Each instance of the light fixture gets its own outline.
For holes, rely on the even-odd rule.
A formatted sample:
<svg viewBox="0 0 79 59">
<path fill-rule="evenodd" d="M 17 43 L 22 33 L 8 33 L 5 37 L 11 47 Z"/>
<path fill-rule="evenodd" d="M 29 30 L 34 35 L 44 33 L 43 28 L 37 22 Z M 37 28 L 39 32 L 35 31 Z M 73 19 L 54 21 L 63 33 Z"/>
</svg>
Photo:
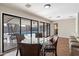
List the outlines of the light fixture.
<svg viewBox="0 0 79 59">
<path fill-rule="evenodd" d="M 50 8 L 51 6 L 51 4 L 46 4 L 45 3 L 44 8 Z"/>
<path fill-rule="evenodd" d="M 28 8 L 32 7 L 31 6 L 28 2 L 25 6 Z"/>
</svg>

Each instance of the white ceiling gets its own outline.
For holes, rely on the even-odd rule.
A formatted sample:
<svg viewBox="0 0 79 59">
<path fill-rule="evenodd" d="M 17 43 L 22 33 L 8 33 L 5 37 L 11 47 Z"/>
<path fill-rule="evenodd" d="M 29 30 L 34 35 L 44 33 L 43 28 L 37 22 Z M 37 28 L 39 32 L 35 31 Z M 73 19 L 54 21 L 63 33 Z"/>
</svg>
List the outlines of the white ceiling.
<svg viewBox="0 0 79 59">
<path fill-rule="evenodd" d="M 46 18 L 50 20 L 57 20 L 65 18 L 74 18 L 77 12 L 78 14 L 79 11 L 79 3 L 49 3 L 52 5 L 51 8 L 44 8 L 45 3 L 29 3 L 31 6 L 30 8 L 25 7 L 25 5 L 28 3 L 26 3 L 5 3 L 0 5 L 4 5 L 15 9 L 26 11 L 24 12 L 28 11 L 35 14 Z M 58 16 L 59 18 L 57 18 Z M 59 17 L 59 16 L 60 16 L 61 17 Z"/>
</svg>

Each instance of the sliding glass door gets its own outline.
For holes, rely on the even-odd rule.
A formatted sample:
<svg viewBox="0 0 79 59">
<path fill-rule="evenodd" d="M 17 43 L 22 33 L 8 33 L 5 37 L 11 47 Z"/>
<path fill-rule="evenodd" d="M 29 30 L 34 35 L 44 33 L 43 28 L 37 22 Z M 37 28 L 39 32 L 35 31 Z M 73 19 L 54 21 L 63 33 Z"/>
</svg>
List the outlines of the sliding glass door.
<svg viewBox="0 0 79 59">
<path fill-rule="evenodd" d="M 45 36 L 44 31 L 44 22 L 39 22 L 39 33 L 42 33 L 42 38 L 39 39 L 39 41 L 42 45 L 44 41 L 44 34 Z"/>
<path fill-rule="evenodd" d="M 50 36 L 49 38 L 50 34 L 50 24 L 49 23 L 45 23 L 44 27 L 45 25 L 45 38 L 44 42 L 48 43 Z"/>
<path fill-rule="evenodd" d="M 3 15 L 4 24 L 3 22 L 4 26 L 3 24 L 4 29 L 3 33 L 4 31 L 4 33 L 3 46 L 4 44 L 3 48 L 4 46 L 4 51 L 11 49 L 17 46 L 16 43 L 17 43 L 16 40 L 16 36 L 14 35 L 19 34 L 20 34 L 20 18 L 8 15 Z"/>
<path fill-rule="evenodd" d="M 31 43 L 31 21 L 23 18 L 21 18 L 21 35 L 24 35 L 25 38 L 24 42 L 27 43 Z"/>
<path fill-rule="evenodd" d="M 36 38 L 36 33 L 38 33 L 38 27 L 39 29 L 38 24 L 38 22 L 36 21 L 32 21 L 32 43 L 38 43 L 38 38 Z"/>
</svg>

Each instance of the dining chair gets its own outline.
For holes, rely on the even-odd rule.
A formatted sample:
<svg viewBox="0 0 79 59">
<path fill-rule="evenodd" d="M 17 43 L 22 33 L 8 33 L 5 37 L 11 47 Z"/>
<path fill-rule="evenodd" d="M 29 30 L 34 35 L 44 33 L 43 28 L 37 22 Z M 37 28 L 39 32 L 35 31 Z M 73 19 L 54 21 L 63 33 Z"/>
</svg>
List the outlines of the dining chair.
<svg viewBox="0 0 79 59">
<path fill-rule="evenodd" d="M 19 42 L 20 44 L 23 39 L 24 41 L 24 36 L 19 34 L 16 35 L 17 44 L 17 48 L 16 57 L 18 55 L 19 47 Z"/>
<path fill-rule="evenodd" d="M 56 57 L 57 55 L 57 45 L 59 36 L 58 38 L 57 36 L 57 40 L 52 44 L 53 50 L 53 51 L 55 54 Z"/>
<path fill-rule="evenodd" d="M 23 43 L 19 43 L 19 48 L 21 57 L 22 56 L 40 56 L 41 49 L 42 45 L 38 44 L 31 44 Z"/>
<path fill-rule="evenodd" d="M 57 47 L 58 37 L 54 39 L 56 40 L 55 42 L 53 37 L 50 41 L 53 43 L 51 45 L 47 45 L 44 49 L 44 52 L 46 56 L 46 52 L 52 52 L 56 55 L 54 56 L 57 56 Z"/>
</svg>

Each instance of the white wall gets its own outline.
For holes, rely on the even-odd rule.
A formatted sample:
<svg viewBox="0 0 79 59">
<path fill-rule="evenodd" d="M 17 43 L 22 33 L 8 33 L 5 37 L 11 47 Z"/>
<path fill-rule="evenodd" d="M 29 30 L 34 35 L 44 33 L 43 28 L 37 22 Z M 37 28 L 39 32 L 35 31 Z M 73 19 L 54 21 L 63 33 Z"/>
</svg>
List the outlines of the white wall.
<svg viewBox="0 0 79 59">
<path fill-rule="evenodd" d="M 74 18 L 72 19 L 64 19 L 56 21 L 54 22 L 58 23 L 58 34 L 59 36 L 63 36 L 67 37 L 72 36 L 75 34 L 75 28 L 76 24 L 75 26 L 76 21 L 75 23 L 76 19 Z"/>
<path fill-rule="evenodd" d="M 1 18 L 3 12 L 4 13 L 5 13 L 14 15 L 26 18 L 37 20 L 40 22 L 41 21 L 49 23 L 51 22 L 47 19 L 43 18 L 39 16 L 37 16 L 33 14 L 26 12 L 13 9 L 9 8 L 10 7 L 0 6 L 0 50 L 1 48 L 0 52 L 2 52 L 2 39 L 1 35 L 3 34 L 1 34 L 2 32 L 1 28 L 2 30 L 1 26 L 2 28 L 2 18 L 1 20 L 2 16 Z"/>
</svg>

